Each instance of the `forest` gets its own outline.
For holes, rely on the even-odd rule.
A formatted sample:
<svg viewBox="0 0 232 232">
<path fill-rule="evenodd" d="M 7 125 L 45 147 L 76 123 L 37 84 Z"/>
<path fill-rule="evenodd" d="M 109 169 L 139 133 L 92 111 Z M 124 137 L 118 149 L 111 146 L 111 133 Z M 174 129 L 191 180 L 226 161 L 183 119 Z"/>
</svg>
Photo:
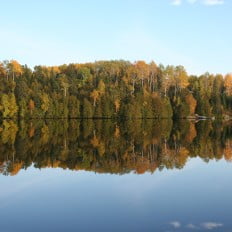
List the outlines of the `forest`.
<svg viewBox="0 0 232 232">
<path fill-rule="evenodd" d="M 62 66 L 35 66 L 33 70 L 26 65 L 21 65 L 15 60 L 0 62 L 0 118 L 5 119 L 24 118 L 22 119 L 39 118 L 43 119 L 74 118 L 102 118 L 131 119 L 136 118 L 145 119 L 152 118 L 156 119 L 167 118 L 177 119 L 188 118 L 194 118 L 201 116 L 209 118 L 228 119 L 232 118 L 232 74 L 228 74 L 224 76 L 219 74 L 215 75 L 208 73 L 198 76 L 188 75 L 183 66 L 168 66 L 158 65 L 154 62 L 147 63 L 143 61 L 131 62 L 122 60 L 108 61 L 97 61 L 93 63 L 61 65 Z"/>
<path fill-rule="evenodd" d="M 32 166 L 39 169 L 46 168 L 58 168 L 73 170 L 85 170 L 100 173 L 125 174 L 131 172 L 142 174 L 145 172 L 153 173 L 165 169 L 182 169 L 186 164 L 190 158 L 198 157 L 207 162 L 224 159 L 231 162 L 232 160 L 232 129 L 230 121 L 224 121 L 202 120 L 198 122 L 187 120 L 174 121 L 170 119 L 164 120 L 127 120 L 120 122 L 113 122 L 113 120 L 83 120 L 53 119 L 51 120 L 13 120 L 4 120 L 0 125 L 0 172 L 4 175 L 15 175 L 19 172 Z"/>
</svg>

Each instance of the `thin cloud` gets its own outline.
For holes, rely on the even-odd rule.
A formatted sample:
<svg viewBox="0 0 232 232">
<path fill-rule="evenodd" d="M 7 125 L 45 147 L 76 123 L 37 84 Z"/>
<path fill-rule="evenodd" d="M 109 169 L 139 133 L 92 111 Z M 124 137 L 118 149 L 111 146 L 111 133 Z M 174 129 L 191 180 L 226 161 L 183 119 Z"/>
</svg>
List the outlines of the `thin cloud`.
<svg viewBox="0 0 232 232">
<path fill-rule="evenodd" d="M 175 6 L 177 6 L 181 5 L 182 1 L 183 0 L 172 0 L 171 4 Z"/>
<path fill-rule="evenodd" d="M 210 6 L 223 5 L 225 2 L 225 0 L 171 0 L 171 5 L 178 6 L 182 5 L 182 3 L 186 3 L 185 2 L 190 4 L 192 5 L 196 3 L 202 4 L 206 6 Z"/>
<path fill-rule="evenodd" d="M 206 222 L 202 224 L 202 227 L 209 230 L 215 229 L 223 226 L 223 224 L 222 223 L 210 222 Z"/>
<path fill-rule="evenodd" d="M 203 3 L 203 4 L 211 6 L 216 5 L 220 5 L 224 4 L 224 0 L 204 0 Z"/>
<path fill-rule="evenodd" d="M 187 0 L 188 3 L 193 4 L 197 2 L 197 0 Z"/>
<path fill-rule="evenodd" d="M 174 222 L 170 222 L 170 225 L 174 227 L 176 229 L 181 227 L 181 223 L 178 221 L 172 221 Z"/>
<path fill-rule="evenodd" d="M 199 228 L 195 225 L 191 223 L 189 224 L 188 224 L 185 226 L 189 229 L 193 229 L 194 230 Z"/>
</svg>

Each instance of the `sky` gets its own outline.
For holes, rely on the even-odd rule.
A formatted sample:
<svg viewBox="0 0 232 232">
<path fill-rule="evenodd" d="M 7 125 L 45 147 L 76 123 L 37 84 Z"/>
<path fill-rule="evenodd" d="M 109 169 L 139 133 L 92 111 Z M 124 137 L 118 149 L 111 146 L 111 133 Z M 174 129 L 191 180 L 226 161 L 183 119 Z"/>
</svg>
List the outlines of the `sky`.
<svg viewBox="0 0 232 232">
<path fill-rule="evenodd" d="M 201 74 L 206 72 L 226 74 L 232 71 L 231 55 L 232 51 L 232 0 L 226 0 L 41 0 L 37 1 L 25 0 L 0 0 L 0 60 L 7 60 L 16 59 L 22 64 L 26 64 L 32 67 L 36 65 L 58 65 L 66 63 L 75 63 L 92 62 L 98 60 L 108 60 L 123 59 L 133 62 L 139 60 L 154 61 L 158 64 L 171 65 L 183 65 L 189 74 Z"/>
</svg>

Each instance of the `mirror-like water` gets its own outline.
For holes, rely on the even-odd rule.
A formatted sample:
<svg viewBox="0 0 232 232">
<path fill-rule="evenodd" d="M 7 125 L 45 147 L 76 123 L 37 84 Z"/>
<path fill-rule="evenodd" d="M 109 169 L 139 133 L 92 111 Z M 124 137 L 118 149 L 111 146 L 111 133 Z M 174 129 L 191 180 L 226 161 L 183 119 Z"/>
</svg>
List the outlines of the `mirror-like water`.
<svg viewBox="0 0 232 232">
<path fill-rule="evenodd" d="M 232 231 L 232 185 L 230 184 L 232 176 L 232 124 L 209 121 L 192 122 L 184 120 L 174 123 L 168 120 L 155 120 L 115 122 L 108 120 L 73 120 L 67 121 L 57 120 L 35 121 L 24 122 L 4 121 L 0 125 L 0 179 L 2 186 L 0 193 L 0 212 L 1 224 L 0 231 L 165 231 Z"/>
</svg>

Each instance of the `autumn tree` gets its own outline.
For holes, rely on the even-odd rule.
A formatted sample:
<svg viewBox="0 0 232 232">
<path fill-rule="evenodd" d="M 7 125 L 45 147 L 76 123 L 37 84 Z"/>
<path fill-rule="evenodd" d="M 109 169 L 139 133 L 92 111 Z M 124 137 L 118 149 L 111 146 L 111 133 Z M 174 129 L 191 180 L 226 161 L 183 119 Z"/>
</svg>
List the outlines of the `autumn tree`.
<svg viewBox="0 0 232 232">
<path fill-rule="evenodd" d="M 3 63 L 0 62 L 0 77 L 5 77 L 6 75 L 6 71 Z"/>
<path fill-rule="evenodd" d="M 48 94 L 44 93 L 42 93 L 41 96 L 41 102 L 42 100 L 41 108 L 45 114 L 49 109 L 50 103 L 50 102 Z"/>
<path fill-rule="evenodd" d="M 0 109 L 2 113 L 2 117 L 5 118 L 11 118 L 15 117 L 18 111 L 18 108 L 14 94 L 10 93 L 12 94 L 3 94 L 1 97 L 1 102 Z"/>
<path fill-rule="evenodd" d="M 144 85 L 144 80 L 148 78 L 149 74 L 149 66 L 143 61 L 137 61 L 135 64 L 134 68 L 135 68 L 136 75 L 139 81 L 140 79 L 141 81 L 142 88 Z"/>
<path fill-rule="evenodd" d="M 232 96 L 232 73 L 228 74 L 225 76 L 224 83 L 225 91 L 228 96 Z"/>
<path fill-rule="evenodd" d="M 22 66 L 15 60 L 11 60 L 8 65 L 9 71 L 12 76 L 13 81 L 15 81 L 15 77 L 17 77 L 21 75 L 22 75 Z"/>
<path fill-rule="evenodd" d="M 30 111 L 30 115 L 32 116 L 32 113 L 35 108 L 35 104 L 33 100 L 31 99 L 30 98 L 28 105 L 28 107 Z"/>
<path fill-rule="evenodd" d="M 195 99 L 191 93 L 190 93 L 186 95 L 185 100 L 189 107 L 190 115 L 194 115 L 197 103 L 196 99 Z"/>
</svg>

